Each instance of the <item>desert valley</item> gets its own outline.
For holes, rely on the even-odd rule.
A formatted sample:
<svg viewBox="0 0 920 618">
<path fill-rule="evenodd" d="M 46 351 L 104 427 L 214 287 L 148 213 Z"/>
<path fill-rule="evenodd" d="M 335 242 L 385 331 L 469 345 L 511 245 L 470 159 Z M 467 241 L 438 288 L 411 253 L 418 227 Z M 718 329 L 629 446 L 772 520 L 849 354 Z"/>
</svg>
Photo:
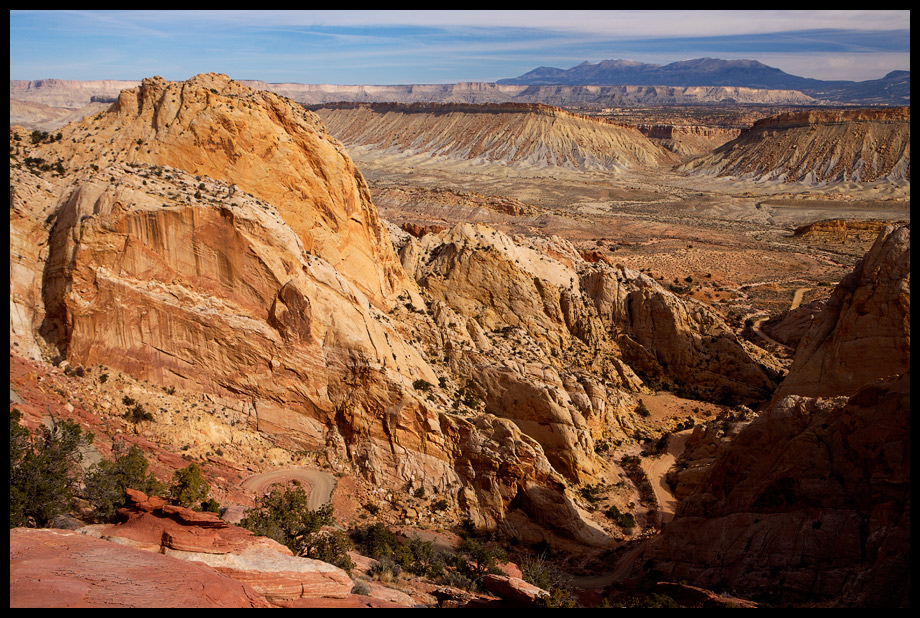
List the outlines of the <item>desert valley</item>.
<svg viewBox="0 0 920 618">
<path fill-rule="evenodd" d="M 175 82 L 152 76 L 139 82 L 10 82 L 10 361 L 12 470 L 67 420 L 94 437 L 71 463 L 74 501 L 54 512 L 22 509 L 14 525 L 11 479 L 11 606 L 501 607 L 506 606 L 909 606 L 910 154 L 909 76 L 893 103 L 850 92 L 687 85 L 555 86 L 546 82 L 413 87 L 327 87 L 238 81 L 214 72 Z M 211 491 L 186 505 L 132 486 L 104 518 L 89 494 L 99 470 L 134 446 L 160 481 L 195 468 Z M 331 515 L 295 548 L 252 533 L 255 512 L 289 480 L 307 490 L 311 512 Z"/>
</svg>

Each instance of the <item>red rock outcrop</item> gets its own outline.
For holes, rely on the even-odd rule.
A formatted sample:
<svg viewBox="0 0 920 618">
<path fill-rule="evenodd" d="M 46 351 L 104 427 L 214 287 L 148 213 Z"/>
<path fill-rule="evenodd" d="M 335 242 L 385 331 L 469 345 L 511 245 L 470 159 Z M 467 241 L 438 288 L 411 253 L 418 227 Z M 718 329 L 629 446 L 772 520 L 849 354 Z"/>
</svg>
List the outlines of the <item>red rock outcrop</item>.
<svg viewBox="0 0 920 618">
<path fill-rule="evenodd" d="M 524 606 L 536 606 L 541 596 L 548 595 L 548 592 L 519 578 L 492 574 L 486 574 L 483 578 L 483 586 L 487 592 L 507 600 L 519 603 Z"/>
<path fill-rule="evenodd" d="M 186 508 L 166 504 L 160 500 L 128 489 L 129 504 L 118 512 L 124 521 L 116 525 L 87 527 L 84 532 L 109 540 L 188 561 L 204 563 L 220 573 L 244 583 L 271 600 L 291 600 L 310 597 L 344 598 L 350 594 L 354 582 L 344 571 L 332 565 L 315 560 L 293 556 L 289 549 L 268 538 L 255 536 L 249 530 L 228 524 L 212 513 L 196 512 Z"/>
<path fill-rule="evenodd" d="M 109 542 L 72 531 L 18 528 L 10 530 L 10 607 L 146 607 L 150 608 L 187 607 L 235 608 L 240 607 L 270 607 L 269 603 L 249 586 L 220 573 L 205 565 Z"/>
</svg>

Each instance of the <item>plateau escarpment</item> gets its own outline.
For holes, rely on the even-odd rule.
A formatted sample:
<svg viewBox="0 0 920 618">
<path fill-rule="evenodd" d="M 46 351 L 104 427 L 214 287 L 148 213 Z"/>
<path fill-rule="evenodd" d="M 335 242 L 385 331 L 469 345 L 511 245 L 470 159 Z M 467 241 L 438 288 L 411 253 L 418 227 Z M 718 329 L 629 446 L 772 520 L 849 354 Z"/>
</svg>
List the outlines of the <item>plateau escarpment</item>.
<svg viewBox="0 0 920 618">
<path fill-rule="evenodd" d="M 510 104 L 498 105 L 392 105 L 341 105 L 313 108 L 332 133 L 350 147 L 366 147 L 377 153 L 397 153 L 404 157 L 419 153 L 451 159 L 540 167 L 555 166 L 594 170 L 603 170 L 667 165 L 676 161 L 672 154 L 649 140 L 636 129 L 546 106 Z"/>
<path fill-rule="evenodd" d="M 753 127 L 712 153 L 694 160 L 681 167 L 686 171 L 721 176 L 733 176 L 790 182 L 826 183 L 840 181 L 910 183 L 910 108 L 894 108 L 874 110 L 814 111 L 783 114 L 756 122 Z"/>
</svg>

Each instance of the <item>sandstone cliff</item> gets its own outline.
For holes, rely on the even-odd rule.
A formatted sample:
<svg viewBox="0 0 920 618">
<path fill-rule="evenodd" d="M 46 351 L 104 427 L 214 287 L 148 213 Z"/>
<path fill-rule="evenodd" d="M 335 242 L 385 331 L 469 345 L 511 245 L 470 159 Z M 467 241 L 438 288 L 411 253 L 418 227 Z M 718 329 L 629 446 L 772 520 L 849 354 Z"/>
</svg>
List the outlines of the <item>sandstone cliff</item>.
<svg viewBox="0 0 920 618">
<path fill-rule="evenodd" d="M 910 183 L 910 112 L 909 107 L 877 110 L 816 111 L 788 113 L 756 122 L 753 127 L 712 153 L 685 164 L 682 168 L 687 171 L 718 176 L 732 176 L 789 182 L 825 183 L 838 181 Z"/>
<path fill-rule="evenodd" d="M 607 540 L 585 524 L 566 493 L 566 482 L 547 460 L 540 445 L 509 421 L 480 415 L 467 420 L 451 412 L 448 400 L 424 402 L 412 383 L 438 383 L 437 374 L 413 341 L 417 332 L 386 312 L 397 300 L 423 305 L 413 281 L 406 276 L 368 198 L 365 184 L 338 143 L 328 137 L 312 115 L 273 95 L 249 91 L 221 76 L 207 75 L 177 85 L 148 79 L 139 90 L 126 91 L 108 113 L 65 128 L 62 139 L 33 144 L 11 137 L 11 341 L 34 358 L 45 356 L 84 365 L 103 364 L 153 382 L 238 400 L 241 420 L 287 449 L 325 449 L 330 460 L 353 467 L 378 486 L 400 488 L 409 483 L 442 494 L 484 527 L 499 527 L 513 505 L 533 519 L 591 544 Z"/>
<path fill-rule="evenodd" d="M 171 83 L 159 78 L 145 79 L 139 88 L 124 91 L 109 111 L 68 127 L 66 138 L 58 146 L 70 169 L 113 163 L 168 165 L 230 184 L 275 206 L 288 226 L 294 230 L 306 250 L 325 259 L 368 296 L 373 304 L 383 308 L 407 283 L 390 248 L 364 182 L 340 144 L 331 139 L 315 116 L 275 94 L 250 90 L 222 75 L 199 75 L 183 83 Z"/>
<path fill-rule="evenodd" d="M 816 397 L 852 394 L 863 385 L 876 379 L 897 375 L 910 369 L 910 225 L 887 228 L 881 232 L 870 250 L 852 273 L 841 281 L 799 344 L 790 374 L 777 391 L 776 398 L 791 394 Z"/>
<path fill-rule="evenodd" d="M 866 386 L 850 398 L 820 400 L 791 396 L 774 404 L 730 442 L 701 484 L 704 489 L 683 502 L 675 520 L 643 552 L 634 565 L 651 577 L 713 588 L 725 587 L 768 602 L 897 607 L 909 606 L 910 518 L 910 372 L 902 376 Z"/>
<path fill-rule="evenodd" d="M 729 442 L 723 441 L 709 470 L 677 475 L 681 483 L 695 476 L 695 491 L 681 503 L 674 521 L 643 552 L 633 566 L 654 577 L 709 587 L 726 587 L 773 602 L 834 604 L 896 607 L 909 605 L 910 485 L 909 226 L 885 229 L 862 262 L 841 282 L 801 342 L 789 374 L 769 406 Z"/>
</svg>

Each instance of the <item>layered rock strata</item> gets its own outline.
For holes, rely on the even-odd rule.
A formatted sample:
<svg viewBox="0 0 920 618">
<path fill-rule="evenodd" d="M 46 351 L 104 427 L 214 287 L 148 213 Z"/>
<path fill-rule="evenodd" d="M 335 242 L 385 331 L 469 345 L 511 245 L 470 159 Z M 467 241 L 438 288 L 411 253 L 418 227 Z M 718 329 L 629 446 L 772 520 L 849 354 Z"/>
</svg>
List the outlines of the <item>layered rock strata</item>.
<svg viewBox="0 0 920 618">
<path fill-rule="evenodd" d="M 437 105 L 343 105 L 314 109 L 332 133 L 350 147 L 365 147 L 379 153 L 394 153 L 404 157 L 421 153 L 451 159 L 534 167 L 556 166 L 593 170 L 612 170 L 670 165 L 677 160 L 671 153 L 647 138 L 637 129 L 541 105 Z"/>
<path fill-rule="evenodd" d="M 792 182 L 823 183 L 842 181 L 869 182 L 887 181 L 902 184 L 910 183 L 910 108 L 905 108 L 841 111 L 815 111 L 788 113 L 758 121 L 736 139 L 706 155 L 683 165 L 682 169 L 696 173 Z"/>
<path fill-rule="evenodd" d="M 125 92 L 107 114 L 64 128 L 63 139 L 30 146 L 11 137 L 11 338 L 36 357 L 47 355 L 78 365 L 103 364 L 153 382 L 241 401 L 239 419 L 289 449 L 326 449 L 331 460 L 356 466 L 370 481 L 392 488 L 418 483 L 445 496 L 482 526 L 496 528 L 513 504 L 538 521 L 593 543 L 605 540 L 584 523 L 566 492 L 565 481 L 547 460 L 540 445 L 509 421 L 486 416 L 465 419 L 423 398 L 411 385 L 438 383 L 437 374 L 413 343 L 414 331 L 386 313 L 398 298 L 423 306 L 414 282 L 406 277 L 366 195 L 365 184 L 341 148 L 308 113 L 274 95 L 250 92 L 222 76 L 208 75 L 178 85 L 148 79 L 139 90 Z M 61 171 L 53 174 L 31 165 L 40 160 L 61 163 Z"/>
</svg>

